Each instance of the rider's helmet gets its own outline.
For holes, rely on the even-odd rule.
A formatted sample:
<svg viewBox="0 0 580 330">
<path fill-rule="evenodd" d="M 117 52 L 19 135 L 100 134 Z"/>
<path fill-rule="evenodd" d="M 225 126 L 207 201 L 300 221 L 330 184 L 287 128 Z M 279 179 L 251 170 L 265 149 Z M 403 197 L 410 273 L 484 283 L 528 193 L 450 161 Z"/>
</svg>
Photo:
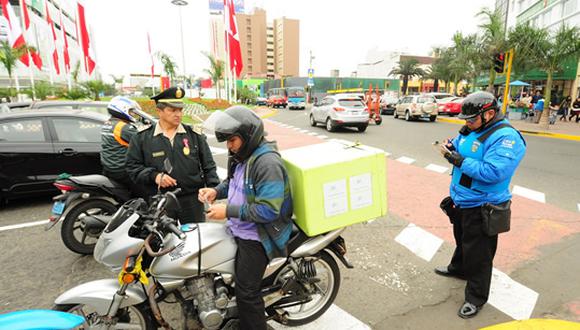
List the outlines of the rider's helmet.
<svg viewBox="0 0 580 330">
<path fill-rule="evenodd" d="M 246 107 L 242 106 L 234 106 L 227 109 L 223 112 L 219 111 L 214 112 L 204 123 L 204 127 L 214 131 L 217 140 L 220 142 L 226 141 L 233 136 L 238 136 L 243 140 L 243 145 L 239 151 L 233 155 L 239 162 L 247 159 L 260 144 L 263 140 L 265 134 L 263 122 L 253 111 Z"/>
<path fill-rule="evenodd" d="M 462 103 L 461 112 L 458 116 L 459 119 L 471 119 L 483 114 L 485 112 L 494 109 L 497 113 L 498 108 L 498 104 L 496 99 L 491 93 L 487 92 L 477 92 L 469 95 L 464 99 Z"/>
<path fill-rule="evenodd" d="M 141 109 L 138 103 L 126 97 L 120 96 L 116 96 L 110 101 L 107 107 L 108 112 L 114 117 L 126 121 L 134 122 L 138 121 L 130 114 L 130 111 L 133 111 L 137 109 Z"/>
</svg>

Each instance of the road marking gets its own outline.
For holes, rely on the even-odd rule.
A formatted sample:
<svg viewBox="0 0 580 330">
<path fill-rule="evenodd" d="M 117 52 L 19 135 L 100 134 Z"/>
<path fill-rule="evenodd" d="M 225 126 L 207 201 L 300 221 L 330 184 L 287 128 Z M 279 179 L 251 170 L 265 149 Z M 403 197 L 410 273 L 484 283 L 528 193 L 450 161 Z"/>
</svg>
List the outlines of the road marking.
<svg viewBox="0 0 580 330">
<path fill-rule="evenodd" d="M 227 170 L 225 168 L 217 167 L 217 169 L 216 171 L 218 176 L 221 181 L 225 180 L 227 176 Z"/>
<path fill-rule="evenodd" d="M 205 134 L 207 138 L 215 138 L 215 136 L 216 135 L 207 133 Z"/>
<path fill-rule="evenodd" d="M 540 192 L 530 189 L 515 185 L 514 186 L 512 192 L 512 194 L 518 195 L 523 197 L 543 203 L 545 203 L 546 202 L 544 193 Z"/>
<path fill-rule="evenodd" d="M 324 139 L 328 139 L 328 136 L 324 135 L 319 135 L 318 138 Z"/>
<path fill-rule="evenodd" d="M 0 232 L 5 231 L 16 229 L 24 228 L 29 227 L 42 225 L 46 224 L 49 220 L 41 220 L 39 221 L 31 222 L 13 225 L 6 226 L 0 227 Z"/>
<path fill-rule="evenodd" d="M 443 173 L 447 172 L 449 168 L 447 167 L 434 164 L 430 164 L 424 168 L 428 169 L 427 170 L 433 171 L 439 173 Z"/>
<path fill-rule="evenodd" d="M 212 155 L 217 155 L 226 154 L 228 153 L 227 149 L 216 147 L 214 147 L 210 146 L 210 150 L 212 153 Z"/>
<path fill-rule="evenodd" d="M 333 304 L 329 308 L 324 314 L 314 321 L 305 325 L 296 327 L 288 327 L 272 321 L 268 324 L 275 329 L 280 329 L 305 330 L 309 329 L 326 330 L 335 330 L 339 329 L 344 330 L 370 330 L 370 327 L 339 307 Z"/>
<path fill-rule="evenodd" d="M 577 204 L 578 210 L 580 213 L 580 203 Z"/>
<path fill-rule="evenodd" d="M 303 129 L 302 129 L 298 132 L 303 133 L 308 133 L 311 131 Z"/>
<path fill-rule="evenodd" d="M 316 136 L 319 134 L 315 132 L 311 132 L 309 133 L 308 134 L 308 135 L 315 136 Z"/>
<path fill-rule="evenodd" d="M 403 156 L 397 159 L 396 160 L 403 163 L 407 164 L 411 164 L 415 162 L 415 159 L 414 159 L 407 157 Z"/>
<path fill-rule="evenodd" d="M 496 308 L 514 319 L 519 320 L 529 319 L 535 307 L 539 294 L 533 290 L 513 280 L 509 276 L 495 268 L 493 268 L 489 299 L 489 303 Z"/>
<path fill-rule="evenodd" d="M 293 130 L 297 130 L 298 131 L 303 130 L 299 127 L 292 127 Z"/>
<path fill-rule="evenodd" d="M 414 224 L 410 223 L 394 240 L 399 243 L 423 259 L 429 262 L 433 257 L 443 242 L 443 240 L 419 227 Z"/>
</svg>

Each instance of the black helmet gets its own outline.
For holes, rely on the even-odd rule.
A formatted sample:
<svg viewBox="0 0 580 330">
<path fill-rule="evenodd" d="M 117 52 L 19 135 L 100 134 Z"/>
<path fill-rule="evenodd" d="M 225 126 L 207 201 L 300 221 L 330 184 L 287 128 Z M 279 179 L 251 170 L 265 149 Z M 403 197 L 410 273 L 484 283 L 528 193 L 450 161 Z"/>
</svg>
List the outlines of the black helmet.
<svg viewBox="0 0 580 330">
<path fill-rule="evenodd" d="M 470 119 L 475 117 L 491 109 L 498 110 L 498 106 L 496 98 L 492 94 L 488 92 L 477 92 L 469 95 L 464 99 L 462 103 L 461 112 L 458 116 L 459 119 Z"/>
<path fill-rule="evenodd" d="M 262 120 L 251 110 L 243 106 L 234 106 L 225 110 L 224 112 L 216 111 L 208 118 L 204 124 L 206 128 L 214 130 L 216 138 L 219 142 L 223 142 L 234 136 L 239 136 L 243 141 L 243 146 L 237 153 L 233 155 L 236 160 L 243 161 L 248 158 L 261 143 L 264 136 L 264 126 Z"/>
</svg>

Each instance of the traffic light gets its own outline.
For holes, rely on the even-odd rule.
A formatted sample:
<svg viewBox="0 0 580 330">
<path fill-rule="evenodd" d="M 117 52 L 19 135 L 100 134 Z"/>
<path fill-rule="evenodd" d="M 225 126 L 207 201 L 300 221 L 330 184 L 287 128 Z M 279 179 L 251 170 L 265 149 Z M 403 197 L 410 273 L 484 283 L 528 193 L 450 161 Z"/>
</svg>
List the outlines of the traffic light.
<svg viewBox="0 0 580 330">
<path fill-rule="evenodd" d="M 496 53 L 494 56 L 494 68 L 495 72 L 499 73 L 503 73 L 504 71 L 504 66 L 506 54 L 504 53 Z"/>
</svg>

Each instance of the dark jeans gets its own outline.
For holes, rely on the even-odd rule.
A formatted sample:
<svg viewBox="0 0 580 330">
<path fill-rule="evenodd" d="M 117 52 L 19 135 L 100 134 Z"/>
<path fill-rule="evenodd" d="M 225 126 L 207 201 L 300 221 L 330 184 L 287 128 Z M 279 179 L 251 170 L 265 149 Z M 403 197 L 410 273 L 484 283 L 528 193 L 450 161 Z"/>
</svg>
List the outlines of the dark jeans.
<svg viewBox="0 0 580 330">
<path fill-rule="evenodd" d="M 572 121 L 572 118 L 575 117 L 575 121 L 578 122 L 580 121 L 580 111 L 571 111 L 571 113 L 569 117 L 569 121 Z"/>
<path fill-rule="evenodd" d="M 498 236 L 488 236 L 483 233 L 482 228 L 482 222 L 481 207 L 472 208 L 458 209 L 457 216 L 452 219 L 454 236 L 456 244 L 456 248 L 448 268 L 461 274 L 466 278 L 467 282 L 465 290 L 465 301 L 469 302 L 477 306 L 481 306 L 487 302 L 489 295 L 492 272 L 493 262 L 497 247 Z"/>
<path fill-rule="evenodd" d="M 237 303 L 241 330 L 267 330 L 265 314 L 265 307 L 261 292 L 261 285 L 263 276 L 268 263 L 268 259 L 261 242 L 236 238 L 238 247 L 235 262 L 235 292 Z"/>
<path fill-rule="evenodd" d="M 196 223 L 205 222 L 205 217 L 204 206 L 197 198 L 197 194 L 187 194 L 189 195 L 179 196 L 178 198 L 180 206 L 180 211 L 176 212 L 169 212 L 169 216 L 178 218 L 181 224 L 190 223 Z"/>
</svg>

